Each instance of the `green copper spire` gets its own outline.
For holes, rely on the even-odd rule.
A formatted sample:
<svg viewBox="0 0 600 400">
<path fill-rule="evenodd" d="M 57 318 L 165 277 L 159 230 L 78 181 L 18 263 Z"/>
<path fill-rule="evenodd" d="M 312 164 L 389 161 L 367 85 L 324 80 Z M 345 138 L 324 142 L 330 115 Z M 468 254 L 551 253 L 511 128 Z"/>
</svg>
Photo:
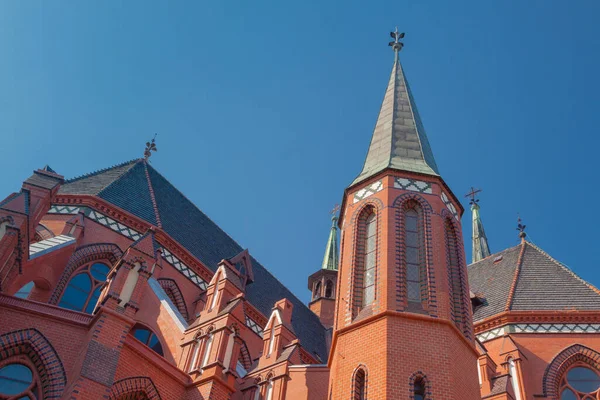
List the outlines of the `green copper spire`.
<svg viewBox="0 0 600 400">
<path fill-rule="evenodd" d="M 475 195 L 481 191 L 471 188 L 471 192 L 466 196 L 471 198 L 470 204 L 471 204 L 473 230 L 472 235 L 472 262 L 474 263 L 487 257 L 491 254 L 479 211 L 480 208 L 478 204 L 479 200 L 476 199 Z"/>
<path fill-rule="evenodd" d="M 435 176 L 440 175 L 426 134 L 413 97 L 401 65 L 398 54 L 404 45 L 398 40 L 405 36 L 397 32 L 390 33 L 395 40 L 389 44 L 395 52 L 393 67 L 370 144 L 362 171 L 351 185 L 354 185 L 388 168 Z"/>
<path fill-rule="evenodd" d="M 323 261 L 322 265 L 322 269 L 333 270 L 338 271 L 338 254 L 337 231 L 337 222 L 338 218 L 334 215 L 332 218 L 332 224 L 327 244 Z"/>
</svg>

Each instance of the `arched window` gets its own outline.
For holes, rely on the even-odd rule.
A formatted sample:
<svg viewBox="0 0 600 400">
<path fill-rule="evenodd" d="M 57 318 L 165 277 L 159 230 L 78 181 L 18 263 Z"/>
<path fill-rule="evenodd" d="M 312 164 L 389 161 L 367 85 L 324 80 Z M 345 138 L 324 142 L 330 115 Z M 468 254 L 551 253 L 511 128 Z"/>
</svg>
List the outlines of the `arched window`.
<svg viewBox="0 0 600 400">
<path fill-rule="evenodd" d="M 333 283 L 331 280 L 327 280 L 326 282 L 325 289 L 325 297 L 328 298 L 332 298 L 333 296 Z"/>
<path fill-rule="evenodd" d="M 42 398 L 41 389 L 39 378 L 35 372 L 35 367 L 26 358 L 20 357 L 16 357 L 7 360 L 0 364 L 0 398 L 5 399 L 36 400 Z"/>
<path fill-rule="evenodd" d="M 319 281 L 320 282 L 316 282 L 315 286 L 314 286 L 313 299 L 317 299 L 321 297 L 321 282 Z"/>
<path fill-rule="evenodd" d="M 561 382 L 559 391 L 561 400 L 572 400 L 595 399 L 599 398 L 600 394 L 600 378 L 597 371 L 591 369 L 588 365 L 582 364 L 575 364 L 572 368 L 567 371 Z"/>
<path fill-rule="evenodd" d="M 130 333 L 137 339 L 161 356 L 164 356 L 162 346 L 156 334 L 144 327 L 138 324 L 136 324 L 132 329 Z"/>
<path fill-rule="evenodd" d="M 515 395 L 515 399 L 517 400 L 521 400 L 521 391 L 518 378 L 516 366 L 514 360 L 511 358 L 508 359 L 509 373 L 511 377 L 511 382 Z"/>
<path fill-rule="evenodd" d="M 273 390 L 274 388 L 272 379 L 271 381 L 270 379 L 267 385 L 265 400 L 272 400 L 273 398 Z"/>
<path fill-rule="evenodd" d="M 425 384 L 424 379 L 420 377 L 415 380 L 414 385 L 414 399 L 417 400 L 424 400 L 425 398 Z"/>
<path fill-rule="evenodd" d="M 460 253 L 456 231 L 452 222 L 449 218 L 446 218 L 445 224 L 447 251 L 449 286 L 451 293 L 451 301 L 452 313 L 456 326 L 462 329 L 462 324 L 465 322 L 463 317 L 464 307 L 464 289 L 466 286 L 463 281 L 464 277 L 463 273 L 461 272 Z"/>
<path fill-rule="evenodd" d="M 108 266 L 102 263 L 93 263 L 87 265 L 76 275 L 70 280 L 68 285 L 64 292 L 60 301 L 59 306 L 77 311 L 82 311 L 88 313 L 92 313 L 99 298 L 103 285 L 106 281 L 107 275 L 110 270 Z"/>
<path fill-rule="evenodd" d="M 13 296 L 25 299 L 27 299 L 28 298 L 30 293 L 34 286 L 34 282 L 30 281 L 20 288 Z"/>
<path fill-rule="evenodd" d="M 358 368 L 355 372 L 354 376 L 353 385 L 353 395 L 352 400 L 366 400 L 366 374 L 364 368 Z"/>
<path fill-rule="evenodd" d="M 420 209 L 416 203 L 404 211 L 405 233 L 405 259 L 407 283 L 407 297 L 409 302 L 418 303 L 423 302 L 423 293 L 426 292 L 426 270 L 424 260 L 424 245 L 422 216 L 420 214 Z"/>
<path fill-rule="evenodd" d="M 363 305 L 364 308 L 369 305 L 374 301 L 375 295 L 375 278 L 376 256 L 376 243 L 377 227 L 376 214 L 372 211 L 365 220 L 365 230 L 364 255 Z"/>
</svg>

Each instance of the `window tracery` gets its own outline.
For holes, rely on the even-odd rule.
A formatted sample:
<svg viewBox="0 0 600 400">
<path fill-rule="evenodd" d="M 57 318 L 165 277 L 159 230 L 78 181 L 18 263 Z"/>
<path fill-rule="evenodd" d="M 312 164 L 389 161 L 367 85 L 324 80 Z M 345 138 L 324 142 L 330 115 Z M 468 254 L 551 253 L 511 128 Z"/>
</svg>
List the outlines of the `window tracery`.
<svg viewBox="0 0 600 400">
<path fill-rule="evenodd" d="M 59 302 L 59 306 L 77 311 L 92 313 L 96 305 L 110 269 L 106 264 L 94 262 L 86 265 L 80 269 L 78 273 L 71 278 Z"/>
</svg>

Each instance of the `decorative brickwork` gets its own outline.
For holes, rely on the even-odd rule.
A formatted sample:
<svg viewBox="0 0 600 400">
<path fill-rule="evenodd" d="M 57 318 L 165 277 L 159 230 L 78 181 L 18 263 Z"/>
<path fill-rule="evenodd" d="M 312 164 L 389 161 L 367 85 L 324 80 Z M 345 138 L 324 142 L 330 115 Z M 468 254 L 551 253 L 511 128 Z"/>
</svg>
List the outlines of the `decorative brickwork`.
<svg viewBox="0 0 600 400">
<path fill-rule="evenodd" d="M 595 370 L 600 372 L 600 353 L 590 348 L 580 344 L 575 344 L 565 349 L 555 356 L 551 363 L 547 367 L 543 377 L 543 396 L 551 399 L 555 399 L 559 398 L 559 390 L 560 380 L 571 366 L 578 362 L 587 364 Z"/>
<path fill-rule="evenodd" d="M 433 400 L 432 392 L 431 387 L 431 382 L 422 371 L 417 371 L 411 375 L 409 379 L 409 383 L 408 396 L 409 399 L 415 399 L 415 384 L 420 380 L 423 385 L 424 385 L 425 393 L 423 400 Z"/>
<path fill-rule="evenodd" d="M 130 400 L 140 400 L 144 399 L 153 400 L 161 400 L 161 397 L 156 387 L 150 378 L 146 377 L 139 377 L 124 378 L 114 383 L 109 394 L 109 400 L 121 400 L 125 399 Z"/>
<path fill-rule="evenodd" d="M 186 304 L 180 289 L 176 282 L 172 279 L 162 278 L 157 280 L 169 298 L 177 308 L 186 321 L 189 321 L 189 316 Z"/>
<path fill-rule="evenodd" d="M 0 337 L 0 360 L 4 360 L 10 357 L 20 355 L 27 356 L 35 366 L 40 379 L 44 399 L 59 399 L 67 383 L 65 371 L 62 363 L 55 350 L 49 342 L 37 329 L 32 328 L 9 332 Z"/>
<path fill-rule="evenodd" d="M 427 278 L 422 287 L 422 295 L 426 299 L 427 307 L 427 312 L 432 316 L 437 316 L 437 305 L 435 276 L 431 267 L 433 262 L 431 215 L 433 214 L 433 210 L 430 204 L 421 196 L 415 193 L 406 193 L 397 197 L 393 203 L 393 207 L 395 211 L 396 246 L 397 284 L 396 282 L 397 293 L 396 298 L 398 311 L 404 311 L 407 303 L 406 273 L 405 256 L 406 243 L 404 225 L 404 212 L 414 203 L 418 204 L 420 216 L 423 226 L 423 231 L 425 255 L 422 265 L 422 272 Z"/>
<path fill-rule="evenodd" d="M 50 298 L 49 303 L 52 304 L 57 304 L 63 291 L 72 275 L 80 266 L 89 262 L 99 260 L 107 260 L 110 265 L 113 265 L 122 257 L 123 253 L 119 247 L 114 244 L 108 243 L 98 243 L 79 247 L 74 253 L 69 260 Z"/>
</svg>

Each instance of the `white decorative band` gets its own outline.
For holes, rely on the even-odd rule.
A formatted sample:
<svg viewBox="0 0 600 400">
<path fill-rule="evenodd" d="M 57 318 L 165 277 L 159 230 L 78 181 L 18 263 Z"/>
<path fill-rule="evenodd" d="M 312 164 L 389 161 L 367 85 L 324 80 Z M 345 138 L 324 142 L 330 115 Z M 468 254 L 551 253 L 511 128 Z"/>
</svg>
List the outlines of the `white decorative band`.
<svg viewBox="0 0 600 400">
<path fill-rule="evenodd" d="M 190 268 L 182 262 L 170 252 L 166 249 L 162 247 L 163 253 L 163 258 L 170 264 L 179 271 L 186 277 L 203 290 L 206 290 L 207 286 L 207 282 L 206 282 Z"/>
<path fill-rule="evenodd" d="M 395 188 L 423 193 L 428 194 L 432 194 L 432 183 L 417 180 L 404 178 L 395 178 L 394 185 Z"/>
<path fill-rule="evenodd" d="M 89 218 L 107 227 L 112 230 L 121 234 L 135 241 L 139 239 L 142 235 L 138 232 L 124 225 L 119 222 L 96 211 L 91 210 L 88 215 Z"/>
<path fill-rule="evenodd" d="M 357 192 L 355 194 L 353 198 L 353 203 L 356 203 L 367 198 L 368 197 L 382 190 L 383 188 L 383 184 L 381 180 L 371 184 L 368 186 L 361 189 Z"/>
<path fill-rule="evenodd" d="M 456 219 L 458 219 L 458 213 L 455 207 L 448 197 L 444 192 L 443 193 L 442 191 L 440 196 L 442 200 L 451 213 L 453 214 Z"/>
<path fill-rule="evenodd" d="M 262 328 L 252 319 L 248 316 L 246 315 L 245 317 L 246 321 L 246 325 L 253 331 L 261 337 L 263 336 L 263 328 Z"/>
<path fill-rule="evenodd" d="M 526 323 L 522 324 L 509 324 L 477 335 L 477 338 L 482 342 L 488 341 L 504 335 L 504 334 L 519 333 L 525 333 L 558 334 L 565 333 L 569 334 L 578 333 L 600 333 L 600 324 L 560 324 L 529 324 Z"/>
<path fill-rule="evenodd" d="M 77 214 L 81 208 L 74 206 L 53 205 L 49 209 L 48 213 L 53 214 Z"/>
</svg>

